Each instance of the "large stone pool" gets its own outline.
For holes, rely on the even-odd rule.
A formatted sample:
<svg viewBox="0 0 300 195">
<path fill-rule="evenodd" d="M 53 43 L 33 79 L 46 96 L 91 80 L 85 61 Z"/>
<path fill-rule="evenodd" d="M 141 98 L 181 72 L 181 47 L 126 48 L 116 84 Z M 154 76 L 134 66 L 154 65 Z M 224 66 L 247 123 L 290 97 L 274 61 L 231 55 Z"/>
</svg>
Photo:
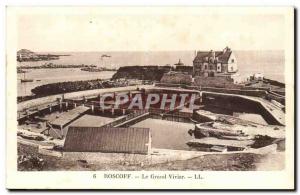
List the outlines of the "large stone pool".
<svg viewBox="0 0 300 195">
<path fill-rule="evenodd" d="M 186 144 L 186 141 L 187 142 L 193 138 L 193 137 L 188 134 L 188 130 L 190 129 L 194 129 L 194 125 L 193 124 L 177 122 L 157 119 L 153 119 L 149 118 L 145 120 L 140 122 L 133 125 L 133 127 L 140 127 L 149 128 L 150 126 L 152 137 L 152 148 L 172 149 L 177 150 L 189 150 L 189 148 Z"/>
</svg>

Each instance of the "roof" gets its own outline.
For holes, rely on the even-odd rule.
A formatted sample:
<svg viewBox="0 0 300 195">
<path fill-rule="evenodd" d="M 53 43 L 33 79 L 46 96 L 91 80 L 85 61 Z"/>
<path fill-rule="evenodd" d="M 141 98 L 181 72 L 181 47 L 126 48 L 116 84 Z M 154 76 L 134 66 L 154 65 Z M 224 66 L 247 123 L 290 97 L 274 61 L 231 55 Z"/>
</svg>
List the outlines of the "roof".
<svg viewBox="0 0 300 195">
<path fill-rule="evenodd" d="M 89 107 L 79 106 L 67 112 L 62 112 L 64 113 L 60 115 L 59 118 L 56 119 L 50 122 L 52 125 L 63 126 L 64 126 L 83 114 L 90 109 Z"/>
<path fill-rule="evenodd" d="M 230 57 L 232 52 L 229 48 L 225 48 L 224 51 L 199 51 L 197 52 L 197 56 L 195 57 L 194 62 L 205 62 L 209 61 L 205 58 L 208 57 L 208 60 L 211 57 L 213 57 L 213 52 L 215 52 L 215 56 L 218 60 L 218 62 L 224 63 L 228 63 Z"/>
<path fill-rule="evenodd" d="M 78 127 L 70 126 L 65 141 L 64 146 L 64 150 L 70 152 L 96 152 L 119 153 L 129 153 L 148 154 L 148 147 L 150 147 L 150 128 L 137 128 L 139 127 L 131 128 L 118 128 L 84 127 Z"/>
</svg>

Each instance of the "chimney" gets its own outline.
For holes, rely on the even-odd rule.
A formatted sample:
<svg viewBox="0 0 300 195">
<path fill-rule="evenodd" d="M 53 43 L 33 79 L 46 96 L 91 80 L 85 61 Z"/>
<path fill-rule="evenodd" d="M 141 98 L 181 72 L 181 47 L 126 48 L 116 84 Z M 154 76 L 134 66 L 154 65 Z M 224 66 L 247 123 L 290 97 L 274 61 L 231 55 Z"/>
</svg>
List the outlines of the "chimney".
<svg viewBox="0 0 300 195">
<path fill-rule="evenodd" d="M 229 49 L 227 45 L 223 50 L 223 53 L 226 53 L 228 50 Z"/>
<path fill-rule="evenodd" d="M 216 55 L 215 51 L 211 50 L 212 56 L 215 61 Z"/>
</svg>

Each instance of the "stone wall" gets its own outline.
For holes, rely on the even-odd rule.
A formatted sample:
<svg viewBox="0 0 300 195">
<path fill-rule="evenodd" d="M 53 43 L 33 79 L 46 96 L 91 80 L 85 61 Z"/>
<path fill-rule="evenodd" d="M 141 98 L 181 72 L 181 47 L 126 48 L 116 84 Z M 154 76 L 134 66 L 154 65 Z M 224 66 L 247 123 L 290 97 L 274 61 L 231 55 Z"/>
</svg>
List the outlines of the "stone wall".
<svg viewBox="0 0 300 195">
<path fill-rule="evenodd" d="M 177 72 L 184 72 L 191 75 L 193 74 L 193 66 L 177 66 L 175 70 Z"/>
<path fill-rule="evenodd" d="M 88 97 L 95 96 L 97 97 L 100 94 L 110 93 L 117 92 L 124 92 L 134 90 L 136 90 L 136 86 L 129 86 L 125 87 L 121 87 L 109 88 L 99 89 L 80 91 L 76 92 L 64 93 L 64 99 L 65 97 L 67 99 Z M 53 95 L 34 99 L 22 102 L 18 104 L 18 111 L 22 111 L 22 110 L 42 105 L 57 102 L 57 99 L 61 99 L 63 96 L 62 94 L 58 95 Z M 148 88 L 153 88 L 152 86 L 148 85 L 141 85 L 138 87 L 147 89 Z"/>
<path fill-rule="evenodd" d="M 231 94 L 225 94 L 207 93 L 203 92 L 202 95 L 202 102 L 204 105 L 227 109 L 233 112 L 240 112 L 253 113 L 261 115 L 265 120 L 268 124 L 275 125 L 283 125 L 281 120 L 278 120 L 275 116 L 276 113 L 274 114 L 270 111 L 261 103 L 259 99 L 250 98 L 246 96 L 239 96 Z"/>
<path fill-rule="evenodd" d="M 242 95 L 258 97 L 265 98 L 267 96 L 267 92 L 263 90 L 251 90 L 235 89 L 218 88 L 210 87 L 201 87 L 202 91 L 204 91 L 215 92 L 220 93 L 235 94 Z"/>
<path fill-rule="evenodd" d="M 160 81 L 162 83 L 179 84 L 183 84 L 190 85 L 192 82 L 192 76 L 187 74 L 181 73 L 166 73 L 166 75 L 165 73 Z"/>
<path fill-rule="evenodd" d="M 237 85 L 233 83 L 233 80 L 231 78 L 222 76 L 208 77 L 206 77 L 196 76 L 194 80 L 194 85 L 204 87 L 210 87 L 227 88 L 237 88 Z"/>
</svg>

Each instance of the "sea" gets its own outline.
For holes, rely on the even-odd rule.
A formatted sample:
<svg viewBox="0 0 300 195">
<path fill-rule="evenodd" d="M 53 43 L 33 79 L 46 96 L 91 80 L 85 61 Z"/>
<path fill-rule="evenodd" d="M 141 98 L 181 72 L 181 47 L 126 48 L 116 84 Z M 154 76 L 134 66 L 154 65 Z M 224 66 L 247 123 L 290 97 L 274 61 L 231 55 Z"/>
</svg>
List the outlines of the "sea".
<svg viewBox="0 0 300 195">
<path fill-rule="evenodd" d="M 192 66 L 192 62 L 195 56 L 195 51 L 135 51 L 129 52 L 117 51 L 113 52 L 109 51 L 104 51 L 102 52 L 43 52 L 43 54 L 51 53 L 52 54 L 69 55 L 67 56 L 62 56 L 57 60 L 29 62 L 18 62 L 18 66 L 22 65 L 37 66 L 50 63 L 64 65 L 78 65 L 82 64 L 87 65 L 95 65 L 101 67 L 112 68 L 117 69 L 122 66 L 143 65 L 172 65 L 178 62 L 179 58 L 186 65 Z M 18 96 L 31 95 L 31 89 L 37 86 L 50 83 L 69 81 L 87 80 L 94 79 L 107 79 L 111 78 L 115 71 L 92 72 L 82 71 L 77 68 L 62 68 L 58 69 L 26 69 L 26 74 L 18 73 Z M 242 50 L 244 51 L 234 51 L 235 57 L 236 55 L 240 75 L 249 75 L 255 73 L 263 73 L 266 78 L 276 80 L 284 83 L 284 60 L 285 62 L 284 51 L 278 50 L 248 51 Z M 29 79 L 34 79 L 34 82 L 21 83 L 20 79 L 24 78 Z M 111 57 L 100 57 L 104 55 Z"/>
</svg>

